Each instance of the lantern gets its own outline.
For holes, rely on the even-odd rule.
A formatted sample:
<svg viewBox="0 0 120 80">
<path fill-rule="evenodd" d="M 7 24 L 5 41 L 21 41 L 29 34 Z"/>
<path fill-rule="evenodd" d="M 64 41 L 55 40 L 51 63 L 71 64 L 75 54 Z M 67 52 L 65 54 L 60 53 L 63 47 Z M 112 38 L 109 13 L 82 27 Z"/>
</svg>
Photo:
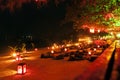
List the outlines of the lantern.
<svg viewBox="0 0 120 80">
<path fill-rule="evenodd" d="M 16 61 L 18 61 L 22 60 L 21 56 L 19 55 L 17 56 L 16 57 Z"/>
<path fill-rule="evenodd" d="M 26 73 L 26 63 L 19 63 L 17 67 L 17 72 L 18 74 L 22 74 Z"/>
<path fill-rule="evenodd" d="M 64 50 L 66 53 L 67 49 L 67 48 L 65 48 Z"/>
<path fill-rule="evenodd" d="M 97 47 L 100 48 L 99 44 Z"/>
<path fill-rule="evenodd" d="M 89 50 L 88 54 L 91 55 L 91 52 Z"/>
<path fill-rule="evenodd" d="M 96 48 L 94 48 L 94 51 L 96 51 Z"/>
<path fill-rule="evenodd" d="M 100 33 L 100 29 L 98 29 L 97 32 Z"/>
<path fill-rule="evenodd" d="M 54 53 L 53 49 L 51 52 L 52 53 Z"/>
<path fill-rule="evenodd" d="M 39 49 L 35 48 L 35 52 L 36 51 Z"/>
<path fill-rule="evenodd" d="M 90 31 L 92 33 L 96 32 L 95 31 L 94 28 L 91 28 Z"/>
</svg>

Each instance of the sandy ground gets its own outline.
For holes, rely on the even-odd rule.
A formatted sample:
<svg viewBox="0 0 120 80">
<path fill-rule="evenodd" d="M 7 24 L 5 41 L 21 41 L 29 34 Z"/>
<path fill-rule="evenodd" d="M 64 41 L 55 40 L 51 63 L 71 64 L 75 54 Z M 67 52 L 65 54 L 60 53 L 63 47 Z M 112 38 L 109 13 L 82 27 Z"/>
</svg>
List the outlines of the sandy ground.
<svg viewBox="0 0 120 80">
<path fill-rule="evenodd" d="M 85 69 L 92 63 L 87 60 L 73 61 L 68 61 L 68 58 L 65 58 L 61 60 L 54 60 L 50 58 L 46 59 L 41 59 L 40 57 L 40 53 L 47 51 L 45 50 L 38 50 L 40 51 L 36 51 L 31 53 L 26 53 L 23 61 L 20 62 L 25 62 L 27 66 L 27 73 L 23 75 L 18 75 L 17 72 L 17 66 L 19 62 L 14 61 L 15 59 L 8 55 L 9 56 L 1 56 L 0 59 L 1 60 L 0 63 L 0 80 L 73 80 L 78 76 L 82 74 L 85 70 Z"/>
</svg>

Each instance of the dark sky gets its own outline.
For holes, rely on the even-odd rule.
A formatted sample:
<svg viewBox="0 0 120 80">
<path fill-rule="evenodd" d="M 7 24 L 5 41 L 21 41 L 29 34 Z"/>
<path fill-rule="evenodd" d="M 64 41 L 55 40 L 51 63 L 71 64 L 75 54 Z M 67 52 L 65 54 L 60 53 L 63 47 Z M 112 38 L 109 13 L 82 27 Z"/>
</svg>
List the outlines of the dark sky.
<svg viewBox="0 0 120 80">
<path fill-rule="evenodd" d="M 35 4 L 31 3 L 27 3 L 25 4 L 19 9 L 15 9 L 15 11 L 14 12 L 10 12 L 9 9 L 5 9 L 4 11 L 0 11 L 0 32 L 1 32 L 0 34 L 4 34 L 11 35 L 15 36 L 28 34 L 37 35 L 45 35 L 49 33 L 53 34 L 58 31 L 55 30 L 58 30 L 59 24 L 60 21 L 64 19 L 65 13 L 65 4 L 62 4 L 64 3 L 57 5 L 59 6 L 55 6 L 55 4 L 50 4 L 46 6 L 40 7 L 42 8 L 37 8 L 37 6 Z"/>
</svg>

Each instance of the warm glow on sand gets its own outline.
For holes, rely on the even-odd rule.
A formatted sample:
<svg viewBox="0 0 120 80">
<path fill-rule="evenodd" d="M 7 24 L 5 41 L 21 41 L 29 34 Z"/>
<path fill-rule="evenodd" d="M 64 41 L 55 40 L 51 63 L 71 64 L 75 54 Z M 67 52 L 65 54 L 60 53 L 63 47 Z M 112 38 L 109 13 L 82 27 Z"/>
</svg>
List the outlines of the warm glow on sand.
<svg viewBox="0 0 120 80">
<path fill-rule="evenodd" d="M 14 75 L 18 72 L 17 71 L 9 69 L 2 71 L 0 73 L 1 74 L 0 77 L 2 77 Z"/>
</svg>

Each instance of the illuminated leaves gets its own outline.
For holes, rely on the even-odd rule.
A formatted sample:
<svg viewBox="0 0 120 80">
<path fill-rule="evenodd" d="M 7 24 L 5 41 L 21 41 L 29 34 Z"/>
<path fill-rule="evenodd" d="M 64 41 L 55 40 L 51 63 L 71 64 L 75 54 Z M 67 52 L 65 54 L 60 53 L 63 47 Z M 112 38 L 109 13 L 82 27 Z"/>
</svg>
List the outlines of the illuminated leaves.
<svg viewBox="0 0 120 80">
<path fill-rule="evenodd" d="M 70 20 L 74 22 L 75 27 L 80 27 L 85 24 L 89 24 L 101 26 L 111 27 L 116 26 L 120 26 L 118 22 L 120 22 L 120 18 L 118 18 L 120 15 L 120 8 L 119 6 L 120 0 L 73 0 L 77 3 L 72 4 L 72 7 L 70 4 L 69 9 L 69 11 L 68 9 L 66 15 L 68 15 L 72 13 L 73 14 L 69 17 L 70 16 L 66 16 L 68 20 L 70 17 Z M 80 17 L 77 16 L 80 15 Z M 83 3 L 84 1 L 84 5 Z M 91 3 L 92 1 L 92 5 Z"/>
</svg>

